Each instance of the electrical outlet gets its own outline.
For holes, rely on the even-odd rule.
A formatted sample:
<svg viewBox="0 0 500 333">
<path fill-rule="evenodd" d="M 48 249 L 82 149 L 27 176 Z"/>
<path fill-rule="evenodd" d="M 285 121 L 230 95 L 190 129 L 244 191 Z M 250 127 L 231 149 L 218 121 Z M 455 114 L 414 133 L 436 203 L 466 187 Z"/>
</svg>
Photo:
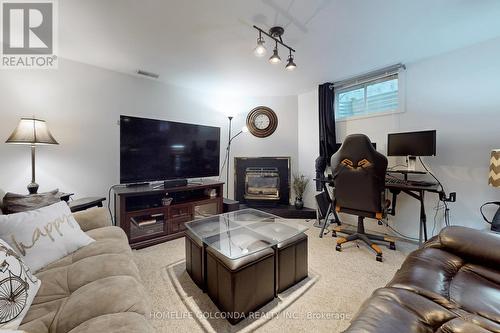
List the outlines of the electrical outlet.
<svg viewBox="0 0 500 333">
<path fill-rule="evenodd" d="M 451 192 L 448 197 L 447 197 L 445 193 L 440 193 L 440 200 L 446 202 L 456 202 L 456 192 Z"/>
</svg>

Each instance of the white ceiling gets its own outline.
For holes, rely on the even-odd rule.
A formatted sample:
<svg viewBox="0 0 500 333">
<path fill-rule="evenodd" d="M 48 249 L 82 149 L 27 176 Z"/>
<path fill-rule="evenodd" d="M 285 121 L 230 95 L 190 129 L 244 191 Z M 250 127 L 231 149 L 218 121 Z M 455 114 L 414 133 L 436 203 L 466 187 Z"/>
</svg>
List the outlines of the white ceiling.
<svg viewBox="0 0 500 333">
<path fill-rule="evenodd" d="M 223 94 L 266 95 L 292 95 L 313 89 L 319 83 L 340 79 L 399 62 L 408 63 L 500 36 L 500 1 L 494 0 L 177 0 L 61 0 L 59 10 L 60 56 L 125 73 L 133 73 L 138 69 L 159 73 L 161 80 L 174 85 Z M 256 58 L 252 53 L 257 37 L 253 24 L 266 29 L 276 24 L 286 27 L 284 41 L 297 50 L 295 58 L 298 68 L 293 72 L 284 71 L 284 64 L 270 65 L 265 58 Z M 286 58 L 286 51 L 281 48 L 282 59 Z"/>
</svg>

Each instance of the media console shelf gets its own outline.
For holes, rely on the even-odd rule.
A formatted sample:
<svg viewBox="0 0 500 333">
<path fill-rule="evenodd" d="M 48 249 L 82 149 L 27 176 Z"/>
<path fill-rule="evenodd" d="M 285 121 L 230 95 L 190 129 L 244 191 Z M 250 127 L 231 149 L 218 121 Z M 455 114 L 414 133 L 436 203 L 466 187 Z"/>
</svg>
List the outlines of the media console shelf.
<svg viewBox="0 0 500 333">
<path fill-rule="evenodd" d="M 128 237 L 130 246 L 135 249 L 149 246 L 178 238 L 183 237 L 185 228 L 184 223 L 197 219 L 223 213 L 223 183 L 218 181 L 206 180 L 202 183 L 190 184 L 186 186 L 171 188 L 154 188 L 150 186 L 129 187 L 117 188 L 115 192 L 115 215 L 120 227 L 124 230 Z M 171 199 L 169 206 L 164 204 Z"/>
</svg>

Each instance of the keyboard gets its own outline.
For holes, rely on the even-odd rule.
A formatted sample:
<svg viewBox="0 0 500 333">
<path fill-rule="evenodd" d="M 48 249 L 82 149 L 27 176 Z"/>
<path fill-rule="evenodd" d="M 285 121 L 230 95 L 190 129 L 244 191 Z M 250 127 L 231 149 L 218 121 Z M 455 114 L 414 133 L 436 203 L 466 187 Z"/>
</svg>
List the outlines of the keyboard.
<svg viewBox="0 0 500 333">
<path fill-rule="evenodd" d="M 424 187 L 437 185 L 436 183 L 424 181 L 418 181 L 406 180 L 398 178 L 391 177 L 387 177 L 385 181 L 387 183 L 385 184 L 390 184 L 408 186 L 424 186 Z"/>
<path fill-rule="evenodd" d="M 405 185 L 409 185 L 409 182 L 403 179 L 388 177 L 387 177 L 385 181 L 387 185 L 388 184 L 394 184 Z"/>
</svg>

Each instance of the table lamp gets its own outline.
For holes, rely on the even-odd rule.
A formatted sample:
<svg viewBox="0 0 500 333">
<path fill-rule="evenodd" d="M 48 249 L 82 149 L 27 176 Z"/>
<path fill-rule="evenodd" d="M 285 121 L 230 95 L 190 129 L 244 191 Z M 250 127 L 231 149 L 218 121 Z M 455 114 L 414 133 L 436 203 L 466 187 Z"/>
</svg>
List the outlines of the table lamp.
<svg viewBox="0 0 500 333">
<path fill-rule="evenodd" d="M 488 182 L 490 186 L 496 187 L 500 187 L 500 149 L 496 149 L 491 152 L 489 180 Z M 500 206 L 493 218 L 491 229 L 496 232 L 500 232 Z"/>
<path fill-rule="evenodd" d="M 6 143 L 13 144 L 22 144 L 31 146 L 32 176 L 31 182 L 27 187 L 30 194 L 36 194 L 38 190 L 39 186 L 35 181 L 35 147 L 38 145 L 49 145 L 58 144 L 48 129 L 45 121 L 33 118 L 21 118 L 21 119 L 18 125 L 7 140 Z"/>
</svg>

